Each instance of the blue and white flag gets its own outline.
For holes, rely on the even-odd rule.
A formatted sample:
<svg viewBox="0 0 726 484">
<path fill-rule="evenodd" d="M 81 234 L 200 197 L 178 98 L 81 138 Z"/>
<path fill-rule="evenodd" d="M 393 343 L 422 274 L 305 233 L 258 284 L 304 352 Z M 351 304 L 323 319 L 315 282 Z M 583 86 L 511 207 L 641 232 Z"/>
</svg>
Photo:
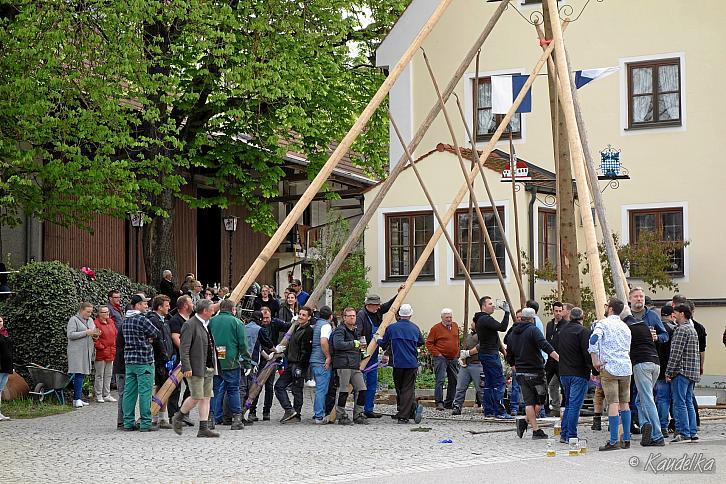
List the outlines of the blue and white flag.
<svg viewBox="0 0 726 484">
<path fill-rule="evenodd" d="M 592 81 L 598 80 L 603 78 L 618 71 L 620 67 L 610 67 L 606 68 L 600 68 L 583 70 L 579 70 L 575 72 L 575 80 L 576 88 L 579 89 L 585 85 Z"/>
<path fill-rule="evenodd" d="M 529 76 L 523 75 L 497 75 L 491 77 L 492 111 L 495 114 L 506 114 L 512 106 L 514 99 L 518 96 Z M 531 112 L 531 90 L 528 90 L 522 102 L 516 111 L 518 113 L 522 113 Z"/>
</svg>

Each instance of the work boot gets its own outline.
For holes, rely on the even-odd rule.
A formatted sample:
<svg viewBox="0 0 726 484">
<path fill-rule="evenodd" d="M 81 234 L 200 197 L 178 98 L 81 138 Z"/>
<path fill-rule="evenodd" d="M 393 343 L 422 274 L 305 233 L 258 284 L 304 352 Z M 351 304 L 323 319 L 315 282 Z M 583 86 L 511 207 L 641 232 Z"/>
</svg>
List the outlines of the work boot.
<svg viewBox="0 0 726 484">
<path fill-rule="evenodd" d="M 341 407 L 337 406 L 339 407 L 336 407 L 337 419 L 337 423 L 340 425 L 349 425 L 353 423 L 348 416 L 345 410 L 345 408 Z"/>
<path fill-rule="evenodd" d="M 199 421 L 199 429 L 196 437 L 203 438 L 216 438 L 220 436 L 220 434 L 216 432 L 209 429 L 209 421 Z"/>
<path fill-rule="evenodd" d="M 457 407 L 453 407 L 453 409 L 451 413 L 452 416 L 459 415 L 462 413 L 461 408 Z"/>
<path fill-rule="evenodd" d="M 183 426 L 183 422 L 188 416 L 188 414 L 185 414 L 180 410 L 175 413 L 172 419 L 172 426 L 175 433 L 182 436 Z"/>
<path fill-rule="evenodd" d="M 240 414 L 233 414 L 232 419 L 230 430 L 243 430 L 244 428 L 244 424 L 242 420 L 242 415 Z"/>
<path fill-rule="evenodd" d="M 355 405 L 354 407 L 353 422 L 356 424 L 368 425 L 369 423 L 366 416 L 364 415 L 363 406 Z"/>
<path fill-rule="evenodd" d="M 259 420 L 255 412 L 250 412 L 250 413 L 247 420 L 252 421 L 250 422 L 255 422 Z"/>
<path fill-rule="evenodd" d="M 215 428 L 215 421 L 213 415 L 212 416 L 210 412 L 210 415 L 207 422 L 208 428 L 210 430 L 214 430 Z"/>
<path fill-rule="evenodd" d="M 548 439 L 548 438 L 547 434 L 541 429 L 532 432 L 532 439 L 535 440 Z"/>
<path fill-rule="evenodd" d="M 593 422 L 591 428 L 591 430 L 596 431 L 600 431 L 602 430 L 601 425 L 601 416 L 598 415 L 593 417 Z"/>
<path fill-rule="evenodd" d="M 284 414 L 282 418 L 280 420 L 281 424 L 292 419 L 295 417 L 296 413 L 293 409 L 287 409 Z"/>
<path fill-rule="evenodd" d="M 169 421 L 165 419 L 159 421 L 158 428 L 163 429 L 171 429 L 173 428 Z"/>
<path fill-rule="evenodd" d="M 526 418 L 521 418 L 516 420 L 517 426 L 517 437 L 522 438 L 527 429 L 528 425 Z"/>
</svg>

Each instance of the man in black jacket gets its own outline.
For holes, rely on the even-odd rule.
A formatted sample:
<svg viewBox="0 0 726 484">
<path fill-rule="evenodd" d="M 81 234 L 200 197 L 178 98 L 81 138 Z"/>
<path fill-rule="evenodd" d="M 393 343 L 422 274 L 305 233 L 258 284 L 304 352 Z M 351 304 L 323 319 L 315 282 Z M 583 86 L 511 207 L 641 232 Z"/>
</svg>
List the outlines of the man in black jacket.
<svg viewBox="0 0 726 484">
<path fill-rule="evenodd" d="M 494 303 L 491 297 L 485 296 L 480 299 L 481 312 L 474 314 L 475 325 L 479 343 L 479 358 L 482 363 L 483 372 L 485 380 L 483 391 L 483 404 L 485 416 L 506 419 L 514 418 L 507 414 L 502 402 L 504 394 L 505 381 L 503 375 L 503 369 L 499 354 L 499 348 L 500 342 L 498 332 L 506 332 L 509 323 L 510 309 L 506 300 L 501 306 L 505 314 L 501 322 L 494 319 L 491 315 L 495 309 Z"/>
<path fill-rule="evenodd" d="M 355 308 L 349 307 L 343 311 L 344 321 L 331 333 L 333 351 L 332 366 L 337 373 L 339 380 L 339 390 L 336 409 L 338 424 L 347 425 L 353 423 L 360 424 L 368 424 L 367 418 L 364 414 L 364 406 L 366 395 L 366 384 L 362 373 L 359 368 L 361 359 L 361 351 L 360 334 L 355 326 L 356 316 Z M 354 391 L 358 394 L 355 402 L 352 423 L 344 408 L 348 397 L 348 387 L 351 383 Z"/>
<path fill-rule="evenodd" d="M 559 355 L 546 340 L 534 323 L 536 314 L 532 308 L 523 308 L 522 313 L 522 321 L 516 323 L 507 340 L 507 361 L 516 372 L 518 380 L 526 406 L 525 410 L 526 418 L 517 420 L 517 435 L 521 438 L 526 430 L 528 421 L 533 430 L 532 439 L 547 439 L 545 432 L 538 428 L 536 416 L 546 399 L 546 390 L 544 378 L 544 360 L 540 350 L 548 354 L 550 358 L 559 359 Z"/>
<path fill-rule="evenodd" d="M 591 359 L 588 349 L 589 345 L 590 331 L 582 325 L 583 312 L 581 308 L 575 306 L 570 313 L 570 321 L 561 327 L 558 333 L 558 346 L 559 360 L 558 364 L 559 374 L 559 380 L 565 395 L 566 406 L 562 418 L 561 436 L 560 441 L 566 443 L 568 439 L 577 437 L 577 425 L 588 386 L 591 370 Z"/>
<path fill-rule="evenodd" d="M 381 297 L 375 294 L 369 294 L 365 300 L 365 307 L 357 312 L 355 323 L 361 336 L 366 338 L 366 342 L 369 343 L 373 340 L 373 336 L 377 331 L 383 319 L 384 314 L 389 311 L 395 299 L 395 296 L 385 303 L 381 304 Z M 365 375 L 367 389 L 364 409 L 365 415 L 369 418 L 380 418 L 381 414 L 373 411 L 375 398 L 375 394 L 377 387 L 377 371 L 368 371 Z M 369 361 L 366 368 L 378 363 L 379 348 L 376 348 Z M 399 293 L 405 286 L 405 284 L 401 284 L 398 289 Z"/>
<path fill-rule="evenodd" d="M 561 392 L 558 368 L 558 362 L 548 359 L 545 368 L 548 391 L 550 411 L 550 416 L 560 417 L 562 403 L 561 398 Z M 547 323 L 545 333 L 546 340 L 557 350 L 558 344 L 558 333 L 562 326 L 567 322 L 566 316 L 565 305 L 561 302 L 557 301 L 552 304 L 553 318 Z"/>
<path fill-rule="evenodd" d="M 275 395 L 285 411 L 280 423 L 297 423 L 301 421 L 301 411 L 303 403 L 303 390 L 304 378 L 307 370 L 312 349 L 313 328 L 309 325 L 313 310 L 309 307 L 305 306 L 299 309 L 298 318 L 298 324 L 290 338 L 287 348 L 281 345 L 276 346 L 276 351 L 284 350 L 287 357 L 287 367 L 274 386 Z M 287 390 L 289 386 L 295 402 L 291 405 Z"/>
</svg>

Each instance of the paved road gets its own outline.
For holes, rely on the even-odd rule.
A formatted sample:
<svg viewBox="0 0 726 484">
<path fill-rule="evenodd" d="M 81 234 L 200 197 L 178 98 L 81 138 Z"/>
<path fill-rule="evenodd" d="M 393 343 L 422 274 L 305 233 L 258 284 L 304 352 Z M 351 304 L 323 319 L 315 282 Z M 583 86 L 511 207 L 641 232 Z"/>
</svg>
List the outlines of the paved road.
<svg viewBox="0 0 726 484">
<path fill-rule="evenodd" d="M 311 405 L 307 395 L 303 413 L 306 420 L 302 424 L 282 425 L 274 419 L 282 414 L 278 408 L 273 409 L 273 422 L 259 423 L 236 433 L 223 428 L 220 440 L 197 439 L 195 430 L 190 428 L 180 437 L 170 431 L 147 433 L 115 431 L 115 404 L 97 404 L 62 415 L 32 420 L 3 422 L 0 426 L 0 482 L 106 482 L 129 481 L 152 482 L 291 482 L 306 483 L 329 482 L 434 482 L 479 483 L 496 476 L 497 482 L 614 482 L 645 482 L 654 480 L 653 473 L 642 469 L 651 451 L 636 444 L 631 450 L 602 453 L 592 450 L 606 438 L 603 432 L 596 434 L 583 425 L 581 436 L 588 439 L 590 452 L 583 456 L 568 457 L 566 445 L 556 443 L 558 457 L 545 458 L 545 442 L 516 438 L 513 431 L 473 435 L 467 430 L 497 430 L 511 427 L 507 424 L 425 419 L 421 425 L 432 429 L 428 432 L 410 432 L 414 425 L 402 426 L 385 417 L 368 426 L 315 426 L 310 423 Z M 696 476 L 699 482 L 724 482 L 726 478 L 726 423 L 704 423 L 701 431 L 702 443 L 670 445 L 657 451 L 665 456 L 676 457 L 696 452 L 716 459 L 714 472 Z M 684 474 L 657 475 L 658 482 L 683 481 Z M 627 462 L 634 456 L 640 460 L 639 467 L 633 468 Z M 444 439 L 452 439 L 450 444 L 438 443 Z"/>
</svg>

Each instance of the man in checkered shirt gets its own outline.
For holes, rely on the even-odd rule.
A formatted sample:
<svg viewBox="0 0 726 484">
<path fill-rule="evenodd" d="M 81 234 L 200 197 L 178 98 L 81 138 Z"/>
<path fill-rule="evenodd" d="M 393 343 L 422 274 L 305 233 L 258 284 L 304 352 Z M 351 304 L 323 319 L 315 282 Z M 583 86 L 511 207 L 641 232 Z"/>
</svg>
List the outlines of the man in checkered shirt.
<svg viewBox="0 0 726 484">
<path fill-rule="evenodd" d="M 700 359 L 698 337 L 697 333 L 691 320 L 692 314 L 690 307 L 686 304 L 677 304 L 673 310 L 677 325 L 671 340 L 671 350 L 665 375 L 667 381 L 671 382 L 671 389 L 676 430 L 676 435 L 672 442 L 678 442 L 689 441 L 694 442 L 698 440 L 697 431 L 696 413 L 693 401 L 695 383 L 700 380 Z"/>
</svg>

